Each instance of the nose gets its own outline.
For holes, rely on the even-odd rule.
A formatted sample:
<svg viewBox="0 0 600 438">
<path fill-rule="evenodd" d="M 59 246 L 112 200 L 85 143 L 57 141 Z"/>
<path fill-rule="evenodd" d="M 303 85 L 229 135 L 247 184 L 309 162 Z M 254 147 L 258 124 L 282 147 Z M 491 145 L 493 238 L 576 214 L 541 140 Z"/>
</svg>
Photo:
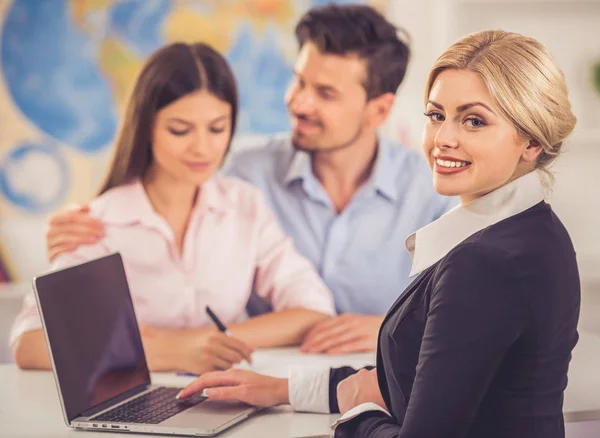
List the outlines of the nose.
<svg viewBox="0 0 600 438">
<path fill-rule="evenodd" d="M 298 114 L 311 114 L 314 110 L 314 100 L 310 92 L 306 89 L 301 89 L 291 93 L 289 103 L 289 107 L 293 113 Z"/>
<path fill-rule="evenodd" d="M 206 155 L 210 146 L 210 139 L 207 130 L 201 129 L 196 129 L 193 136 L 191 137 L 190 142 L 188 146 L 189 151 L 196 155 Z"/>
<path fill-rule="evenodd" d="M 458 135 L 457 128 L 453 122 L 449 120 L 445 120 L 440 127 L 435 136 L 434 141 L 435 147 L 439 149 L 458 148 Z"/>
</svg>

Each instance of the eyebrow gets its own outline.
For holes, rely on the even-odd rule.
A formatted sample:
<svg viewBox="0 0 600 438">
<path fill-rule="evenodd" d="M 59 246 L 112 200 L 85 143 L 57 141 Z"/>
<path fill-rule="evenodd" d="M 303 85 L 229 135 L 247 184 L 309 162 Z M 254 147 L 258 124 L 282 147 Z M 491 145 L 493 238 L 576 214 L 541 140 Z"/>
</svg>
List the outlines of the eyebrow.
<svg viewBox="0 0 600 438">
<path fill-rule="evenodd" d="M 177 117 L 172 117 L 168 119 L 168 121 L 173 122 L 184 124 L 191 127 L 195 124 L 191 122 Z M 230 116 L 226 114 L 219 116 L 208 122 L 210 123 L 214 123 L 220 121 L 224 119 L 228 119 Z"/>
<path fill-rule="evenodd" d="M 466 110 L 476 106 L 480 106 L 484 108 L 490 112 L 491 113 L 495 115 L 495 113 L 490 107 L 485 104 L 481 102 L 471 102 L 473 103 L 469 103 L 461 105 L 456 108 L 457 112 L 461 112 L 466 111 Z M 444 109 L 442 105 L 434 101 L 429 100 L 428 103 L 442 110 Z"/>
<path fill-rule="evenodd" d="M 331 85 L 325 84 L 321 84 L 317 83 L 316 85 L 315 83 L 315 89 L 316 88 L 323 92 L 330 92 L 336 94 L 340 94 L 340 90 Z M 301 79 L 303 79 L 302 75 L 300 74 L 295 70 L 293 70 L 293 74 L 297 77 Z"/>
<path fill-rule="evenodd" d="M 193 123 L 177 117 L 172 117 L 168 119 L 168 121 L 173 122 L 175 122 L 183 124 L 190 126 L 193 126 Z"/>
<path fill-rule="evenodd" d="M 229 114 L 226 114 L 219 116 L 215 118 L 210 121 L 209 122 L 209 123 L 213 123 L 228 119 L 231 117 Z"/>
<path fill-rule="evenodd" d="M 334 87 L 329 85 L 317 84 L 316 87 L 317 88 L 322 92 L 324 92 L 334 94 L 336 95 L 340 93 L 338 89 Z"/>
</svg>

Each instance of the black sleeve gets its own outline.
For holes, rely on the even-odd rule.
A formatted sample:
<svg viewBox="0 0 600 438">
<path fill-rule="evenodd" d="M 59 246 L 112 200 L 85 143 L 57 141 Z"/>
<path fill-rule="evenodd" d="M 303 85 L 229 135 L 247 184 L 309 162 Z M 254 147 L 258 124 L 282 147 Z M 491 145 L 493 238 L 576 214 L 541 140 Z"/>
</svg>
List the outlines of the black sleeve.
<svg viewBox="0 0 600 438">
<path fill-rule="evenodd" d="M 359 437 L 382 438 L 461 438 L 467 435 L 479 406 L 508 349 L 518 338 L 524 329 L 527 318 L 527 305 L 515 278 L 515 273 L 505 255 L 480 244 L 467 244 L 458 248 L 443 260 L 434 279 L 434 284 L 414 382 L 404 418 L 397 421 L 381 413 L 374 412 L 364 413 L 337 427 L 335 436 L 339 438 Z"/>
<path fill-rule="evenodd" d="M 354 374 L 358 372 L 355 368 L 347 367 L 331 368 L 330 372 L 329 383 L 329 407 L 331 413 L 340 413 L 339 408 L 337 400 L 337 386 L 341 381 Z M 374 368 L 373 366 L 368 366 L 364 369 L 370 370 Z"/>
</svg>

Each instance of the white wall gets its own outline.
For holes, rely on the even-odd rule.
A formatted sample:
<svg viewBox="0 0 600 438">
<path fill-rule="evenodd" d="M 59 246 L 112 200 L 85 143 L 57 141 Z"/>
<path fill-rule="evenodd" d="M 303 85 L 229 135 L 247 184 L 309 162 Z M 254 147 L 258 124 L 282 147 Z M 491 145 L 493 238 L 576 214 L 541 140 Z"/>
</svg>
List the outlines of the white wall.
<svg viewBox="0 0 600 438">
<path fill-rule="evenodd" d="M 486 28 L 500 28 L 517 31 L 536 37 L 549 47 L 565 71 L 570 88 L 574 110 L 580 121 L 575 134 L 568 143 L 564 154 L 555 166 L 556 182 L 551 202 L 570 232 L 580 257 L 581 270 L 584 276 L 600 276 L 595 268 L 600 265 L 600 196 L 595 170 L 600 157 L 600 98 L 590 87 L 590 65 L 593 57 L 600 57 L 600 41 L 598 27 L 600 23 L 600 0 L 390 0 L 391 20 L 407 29 L 412 36 L 413 55 L 407 76 L 401 87 L 396 107 L 384 130 L 387 135 L 398 139 L 401 129 L 411 146 L 419 147 L 423 121 L 423 92 L 426 75 L 435 58 L 456 38 L 469 32 Z M 13 270 L 20 279 L 27 280 L 47 267 L 45 259 L 44 240 L 46 217 L 15 215 L 4 215 L 0 225 L 0 239 L 6 252 L 11 254 Z M 240 139 L 234 148 L 244 147 L 259 139 Z"/>
</svg>

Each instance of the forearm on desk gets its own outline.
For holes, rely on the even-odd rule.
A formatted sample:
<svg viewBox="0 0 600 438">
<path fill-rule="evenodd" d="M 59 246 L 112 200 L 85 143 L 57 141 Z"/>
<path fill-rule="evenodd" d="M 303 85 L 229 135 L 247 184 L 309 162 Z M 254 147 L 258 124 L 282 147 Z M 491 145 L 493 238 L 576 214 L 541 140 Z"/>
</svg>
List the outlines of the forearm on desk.
<svg viewBox="0 0 600 438">
<path fill-rule="evenodd" d="M 298 345 L 303 341 L 306 335 L 314 325 L 323 320 L 330 317 L 326 314 L 306 309 L 299 308 L 297 309 L 290 309 L 271 313 L 251 318 L 239 324 L 232 324 L 228 328 L 232 335 L 254 348 L 268 348 L 285 346 Z"/>
<path fill-rule="evenodd" d="M 185 330 L 167 330 L 148 328 L 146 332 L 152 331 L 152 334 L 146 333 L 142 335 L 149 368 L 153 371 L 167 371 L 179 369 L 181 363 L 180 359 L 185 349 L 181 346 L 180 341 L 184 338 L 182 335 Z M 51 369 L 51 365 L 50 358 L 43 331 L 39 328 L 22 334 L 15 342 L 13 349 L 13 353 L 16 365 L 23 369 Z M 166 341 L 174 348 L 160 348 Z M 157 337 L 160 337 L 160 343 L 155 342 Z"/>
<path fill-rule="evenodd" d="M 227 325 L 228 331 L 236 338 L 254 348 L 264 348 L 295 345 L 300 344 L 308 332 L 314 325 L 323 320 L 329 318 L 327 314 L 305 309 L 290 309 L 254 317 L 240 323 Z M 187 339 L 194 339 L 216 330 L 216 327 L 173 329 L 145 326 L 141 331 L 145 349 L 150 362 L 155 362 L 157 366 L 164 367 L 164 363 L 176 359 L 178 346 Z M 166 345 L 173 348 L 155 350 L 153 346 Z M 155 352 L 158 357 L 156 362 L 151 360 Z"/>
<path fill-rule="evenodd" d="M 178 370 L 181 366 L 181 358 L 186 350 L 184 346 L 185 334 L 192 334 L 189 330 L 173 330 L 150 328 L 142 329 L 142 337 L 149 368 L 153 371 L 165 371 Z M 15 342 L 12 349 L 15 361 L 18 367 L 25 370 L 30 369 L 51 369 L 51 363 L 43 329 L 37 329 L 23 333 Z M 209 329 L 195 330 L 193 334 L 206 333 Z M 172 348 L 161 348 L 165 344 Z"/>
<path fill-rule="evenodd" d="M 13 346 L 13 351 L 15 362 L 20 369 L 51 369 L 50 357 L 42 328 L 23 333 L 15 342 Z"/>
<path fill-rule="evenodd" d="M 300 344 L 310 329 L 319 322 L 330 317 L 328 315 L 315 311 L 299 308 L 270 313 L 252 318 L 238 324 L 232 324 L 227 327 L 233 336 L 253 348 L 264 348 L 294 345 Z M 215 327 L 191 329 L 166 329 L 146 326 L 142 328 L 141 332 L 149 368 L 153 371 L 178 371 L 185 368 L 186 358 L 189 354 L 190 342 L 215 330 Z"/>
</svg>

